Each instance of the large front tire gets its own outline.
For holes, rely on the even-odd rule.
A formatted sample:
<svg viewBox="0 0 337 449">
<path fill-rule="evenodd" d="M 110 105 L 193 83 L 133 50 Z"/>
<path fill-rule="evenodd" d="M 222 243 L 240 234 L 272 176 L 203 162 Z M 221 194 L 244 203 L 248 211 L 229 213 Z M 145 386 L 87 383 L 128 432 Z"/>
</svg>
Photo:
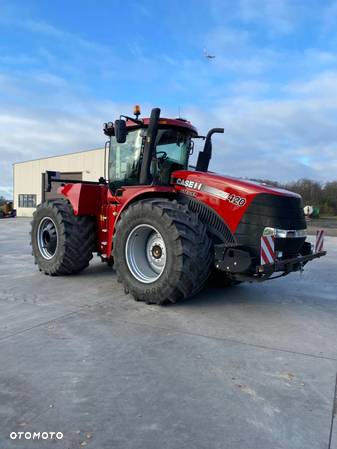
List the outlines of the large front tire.
<svg viewBox="0 0 337 449">
<path fill-rule="evenodd" d="M 31 225 L 31 237 L 32 253 L 36 263 L 41 271 L 48 275 L 64 275 L 77 273 L 87 267 L 93 256 L 92 254 L 95 250 L 95 225 L 94 220 L 90 217 L 83 217 L 75 216 L 72 208 L 68 200 L 58 199 L 43 202 L 39 205 L 34 213 Z"/>
<path fill-rule="evenodd" d="M 175 201 L 164 199 L 147 199 L 130 205 L 116 225 L 116 231 L 114 238 L 113 253 L 118 280 L 123 283 L 126 291 L 131 293 L 136 300 L 144 301 L 149 304 L 162 304 L 166 302 L 173 302 L 192 296 L 201 290 L 209 276 L 212 259 L 211 241 L 206 232 L 206 228 L 199 220 L 197 215 L 184 206 Z"/>
</svg>

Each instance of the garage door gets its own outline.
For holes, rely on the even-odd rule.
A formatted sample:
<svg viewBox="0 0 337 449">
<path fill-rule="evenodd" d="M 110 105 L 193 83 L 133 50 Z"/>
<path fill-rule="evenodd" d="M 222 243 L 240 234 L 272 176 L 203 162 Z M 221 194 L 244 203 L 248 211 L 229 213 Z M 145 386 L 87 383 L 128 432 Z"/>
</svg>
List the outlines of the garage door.
<svg viewBox="0 0 337 449">
<path fill-rule="evenodd" d="M 58 193 L 57 194 L 57 190 L 60 185 L 60 183 L 52 183 L 52 189 L 50 192 L 46 192 L 47 185 L 46 180 L 46 176 L 44 172 L 42 175 L 42 200 L 44 201 L 49 199 L 53 199 L 62 197 L 62 195 Z M 61 172 L 60 175 L 60 179 L 82 180 L 82 172 Z"/>
</svg>

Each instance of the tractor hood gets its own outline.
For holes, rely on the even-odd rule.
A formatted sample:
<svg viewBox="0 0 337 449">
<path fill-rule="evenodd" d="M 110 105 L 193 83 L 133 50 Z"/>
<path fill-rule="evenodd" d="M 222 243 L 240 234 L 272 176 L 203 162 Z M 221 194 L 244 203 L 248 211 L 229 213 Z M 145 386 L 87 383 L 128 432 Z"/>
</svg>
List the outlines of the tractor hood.
<svg viewBox="0 0 337 449">
<path fill-rule="evenodd" d="M 202 202 L 218 213 L 225 221 L 234 233 L 243 216 L 253 201 L 265 202 L 274 197 L 275 199 L 288 198 L 290 202 L 301 204 L 301 198 L 298 194 L 282 189 L 266 185 L 262 183 L 240 179 L 232 177 L 219 175 L 215 173 L 183 170 L 179 170 L 172 173 L 171 181 L 176 191 L 191 198 Z"/>
</svg>

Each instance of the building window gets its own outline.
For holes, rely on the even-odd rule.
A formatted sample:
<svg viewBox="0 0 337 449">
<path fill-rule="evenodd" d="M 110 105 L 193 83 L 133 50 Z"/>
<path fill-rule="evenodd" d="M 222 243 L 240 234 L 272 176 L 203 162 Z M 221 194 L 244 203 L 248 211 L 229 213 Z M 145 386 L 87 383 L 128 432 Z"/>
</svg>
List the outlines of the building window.
<svg viewBox="0 0 337 449">
<path fill-rule="evenodd" d="M 19 207 L 34 208 L 36 207 L 36 194 L 19 194 L 18 197 L 18 205 Z"/>
</svg>

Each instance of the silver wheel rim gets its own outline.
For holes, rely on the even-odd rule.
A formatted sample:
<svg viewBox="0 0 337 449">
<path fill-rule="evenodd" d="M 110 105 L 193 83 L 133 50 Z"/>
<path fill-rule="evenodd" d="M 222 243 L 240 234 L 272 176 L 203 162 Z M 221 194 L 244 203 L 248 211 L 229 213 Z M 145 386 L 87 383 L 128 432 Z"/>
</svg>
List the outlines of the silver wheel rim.
<svg viewBox="0 0 337 449">
<path fill-rule="evenodd" d="M 125 252 L 126 261 L 131 274 L 139 281 L 143 283 L 152 283 L 159 279 L 165 269 L 167 256 L 165 243 L 161 235 L 156 228 L 147 224 L 141 224 L 134 228 L 129 235 L 126 243 Z"/>
<path fill-rule="evenodd" d="M 37 234 L 37 240 L 38 246 L 40 253 L 44 259 L 49 260 L 53 258 L 57 250 L 58 244 L 58 235 L 56 227 L 54 221 L 49 217 L 44 217 L 40 222 L 38 227 Z"/>
</svg>

